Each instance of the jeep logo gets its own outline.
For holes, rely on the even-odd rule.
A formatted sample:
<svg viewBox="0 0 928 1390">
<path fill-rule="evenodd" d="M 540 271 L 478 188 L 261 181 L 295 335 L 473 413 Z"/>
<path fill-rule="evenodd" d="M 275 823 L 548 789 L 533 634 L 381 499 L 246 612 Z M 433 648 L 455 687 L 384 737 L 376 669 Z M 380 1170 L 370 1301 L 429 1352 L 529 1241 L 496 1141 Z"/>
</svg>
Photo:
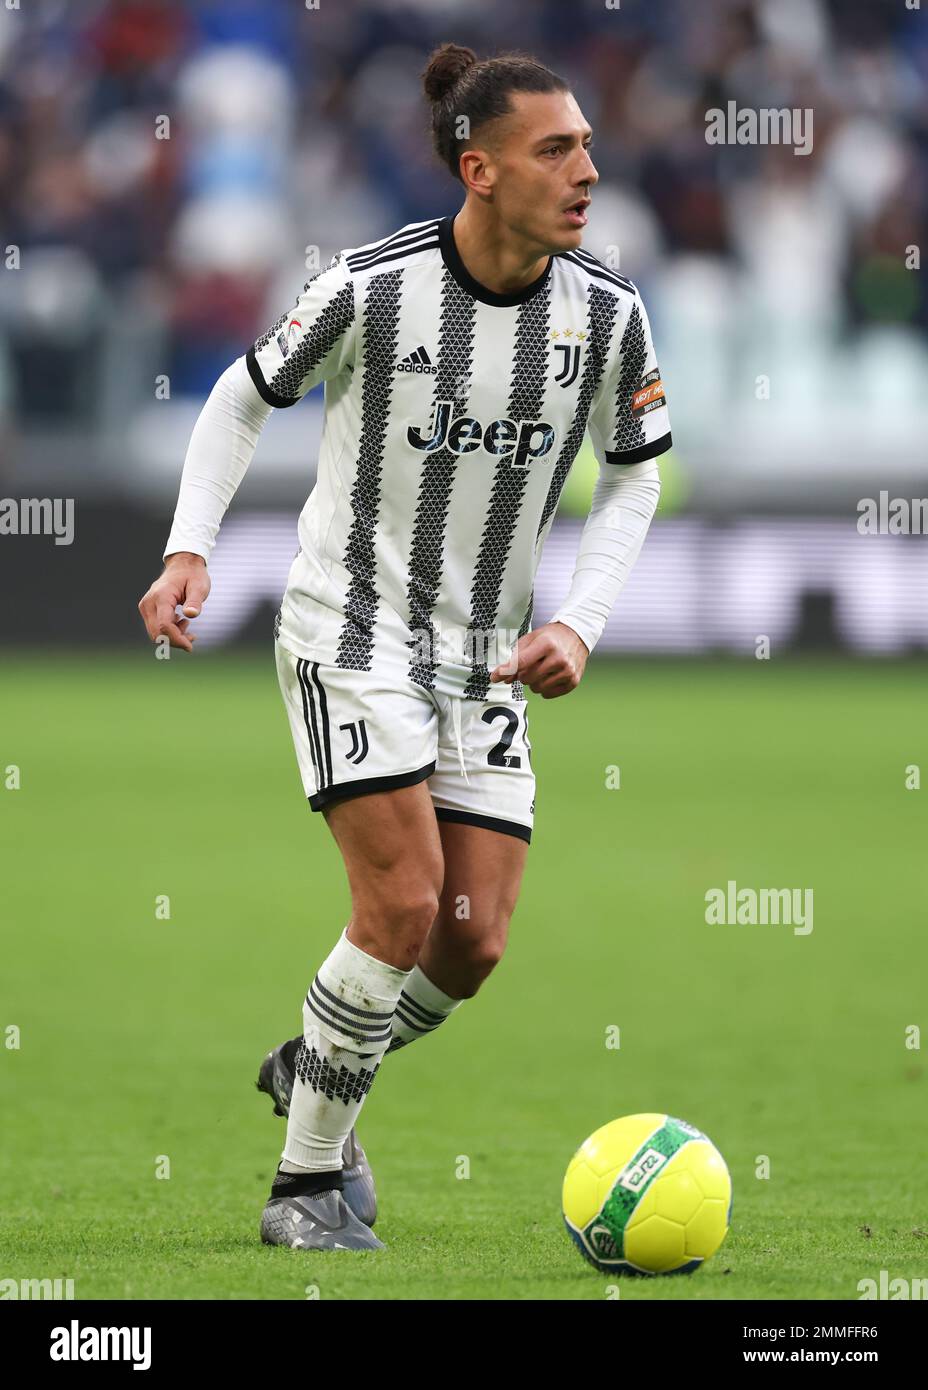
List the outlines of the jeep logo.
<svg viewBox="0 0 928 1390">
<path fill-rule="evenodd" d="M 518 423 L 505 418 L 493 420 L 485 427 L 473 417 L 465 416 L 451 418 L 452 402 L 441 401 L 436 403 L 429 434 L 410 426 L 407 432 L 407 440 L 412 447 L 420 451 L 431 452 L 443 447 L 455 454 L 461 455 L 475 451 L 482 446 L 487 453 L 501 457 L 510 455 L 512 467 L 527 467 L 529 460 L 542 457 L 550 451 L 554 443 L 555 432 L 552 426 L 545 422 L 523 420 Z"/>
</svg>

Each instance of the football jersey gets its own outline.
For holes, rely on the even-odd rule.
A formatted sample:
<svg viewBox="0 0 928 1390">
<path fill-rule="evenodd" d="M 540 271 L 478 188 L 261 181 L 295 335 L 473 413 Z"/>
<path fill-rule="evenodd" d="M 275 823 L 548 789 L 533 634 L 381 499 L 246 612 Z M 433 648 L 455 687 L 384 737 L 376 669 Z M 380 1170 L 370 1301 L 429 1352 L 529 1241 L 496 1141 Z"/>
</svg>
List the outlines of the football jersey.
<svg viewBox="0 0 928 1390">
<path fill-rule="evenodd" d="M 494 293 L 475 280 L 460 260 L 449 217 L 409 225 L 383 240 L 340 252 L 305 285 L 296 302 L 247 352 L 248 371 L 263 400 L 276 407 L 290 407 L 319 382 L 325 382 L 325 413 L 316 484 L 299 518 L 299 548 L 275 625 L 281 643 L 296 655 L 347 668 L 403 676 L 426 688 L 479 700 L 522 698 L 520 683 L 490 683 L 489 674 L 531 626 L 534 576 L 568 471 L 588 429 L 599 456 L 619 467 L 653 458 L 671 446 L 668 411 L 644 305 L 634 284 L 581 249 L 553 255 L 535 281 L 512 293 Z"/>
</svg>

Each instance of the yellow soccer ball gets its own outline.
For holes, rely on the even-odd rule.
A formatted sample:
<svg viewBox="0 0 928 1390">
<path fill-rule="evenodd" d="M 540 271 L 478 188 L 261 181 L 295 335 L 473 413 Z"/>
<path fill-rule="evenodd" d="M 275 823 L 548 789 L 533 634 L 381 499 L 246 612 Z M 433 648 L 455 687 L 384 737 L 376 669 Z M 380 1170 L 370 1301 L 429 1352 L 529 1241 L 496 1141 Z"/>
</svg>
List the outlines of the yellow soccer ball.
<svg viewBox="0 0 928 1390">
<path fill-rule="evenodd" d="M 562 1205 L 567 1230 L 584 1257 L 602 1273 L 671 1274 L 692 1272 L 716 1251 L 726 1236 L 731 1216 L 732 1182 L 723 1157 L 705 1134 L 684 1121 L 658 1112 L 621 1117 L 595 1131 L 579 1148 L 569 1163 L 563 1184 Z"/>
</svg>

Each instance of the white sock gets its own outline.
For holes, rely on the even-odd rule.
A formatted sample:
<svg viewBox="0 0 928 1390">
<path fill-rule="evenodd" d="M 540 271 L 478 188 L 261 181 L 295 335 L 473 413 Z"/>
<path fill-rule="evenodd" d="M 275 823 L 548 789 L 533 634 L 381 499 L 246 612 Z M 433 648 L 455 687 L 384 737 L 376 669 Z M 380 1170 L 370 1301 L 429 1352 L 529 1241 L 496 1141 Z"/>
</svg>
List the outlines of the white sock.
<svg viewBox="0 0 928 1390">
<path fill-rule="evenodd" d="M 417 964 L 411 972 L 400 993 L 392 1023 L 392 1039 L 386 1051 L 392 1052 L 436 1029 L 463 1000 L 453 999 L 432 983 Z"/>
<path fill-rule="evenodd" d="M 304 1036 L 295 1056 L 295 1075 L 281 1170 L 287 1172 L 341 1170 L 342 1149 L 393 1035 L 391 1025 L 398 998 L 411 973 L 402 971 L 367 954 L 347 940 L 347 927 L 314 979 L 303 1006 Z"/>
</svg>

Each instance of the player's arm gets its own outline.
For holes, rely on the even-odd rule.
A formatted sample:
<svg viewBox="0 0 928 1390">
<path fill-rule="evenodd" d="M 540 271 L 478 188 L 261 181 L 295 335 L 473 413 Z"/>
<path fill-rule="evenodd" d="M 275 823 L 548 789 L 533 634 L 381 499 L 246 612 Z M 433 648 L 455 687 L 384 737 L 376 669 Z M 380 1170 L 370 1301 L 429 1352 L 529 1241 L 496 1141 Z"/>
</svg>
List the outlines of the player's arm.
<svg viewBox="0 0 928 1390">
<path fill-rule="evenodd" d="M 590 511 L 581 538 L 574 574 L 568 595 L 551 619 L 552 624 L 565 624 L 582 639 L 587 652 L 591 652 L 600 638 L 620 592 L 641 550 L 660 497 L 660 475 L 654 459 L 619 470 L 608 464 L 601 465 Z"/>
<path fill-rule="evenodd" d="M 572 583 L 567 597 L 549 623 L 519 638 L 507 665 L 494 671 L 492 679 L 518 679 L 545 698 L 566 694 L 578 686 L 589 655 L 601 635 L 609 615 L 639 553 L 659 499 L 660 481 L 656 459 L 672 445 L 666 398 L 644 305 L 636 289 L 620 328 L 606 373 L 594 397 L 588 428 L 601 466 L 590 511 L 582 534 Z"/>
<path fill-rule="evenodd" d="M 553 698 L 575 689 L 584 673 L 587 659 L 600 637 L 617 598 L 640 551 L 659 499 L 661 482 L 655 459 L 622 468 L 602 462 L 589 513 L 582 533 L 574 573 L 568 594 L 549 622 L 520 638 L 509 664 L 497 668 L 492 679 L 520 680 L 545 698 Z"/>
<path fill-rule="evenodd" d="M 150 639 L 167 636 L 171 645 L 192 652 L 195 635 L 188 633 L 190 620 L 199 614 L 211 588 L 207 565 L 223 517 L 255 452 L 260 433 L 272 408 L 260 398 L 247 372 L 244 357 L 239 358 L 220 376 L 195 423 L 186 455 L 172 528 L 164 554 L 165 568 L 138 603 Z M 179 618 L 176 611 L 179 606 L 184 611 Z"/>
<path fill-rule="evenodd" d="M 188 632 L 190 620 L 199 614 L 211 588 L 207 565 L 224 516 L 246 472 L 271 409 L 292 405 L 320 381 L 333 379 L 349 365 L 354 347 L 354 304 L 351 277 L 342 257 L 336 256 L 325 271 L 306 284 L 295 305 L 219 378 L 196 422 L 185 459 L 172 529 L 164 553 L 165 568 L 137 605 L 151 640 L 167 635 L 171 645 L 191 652 L 195 636 Z"/>
</svg>

